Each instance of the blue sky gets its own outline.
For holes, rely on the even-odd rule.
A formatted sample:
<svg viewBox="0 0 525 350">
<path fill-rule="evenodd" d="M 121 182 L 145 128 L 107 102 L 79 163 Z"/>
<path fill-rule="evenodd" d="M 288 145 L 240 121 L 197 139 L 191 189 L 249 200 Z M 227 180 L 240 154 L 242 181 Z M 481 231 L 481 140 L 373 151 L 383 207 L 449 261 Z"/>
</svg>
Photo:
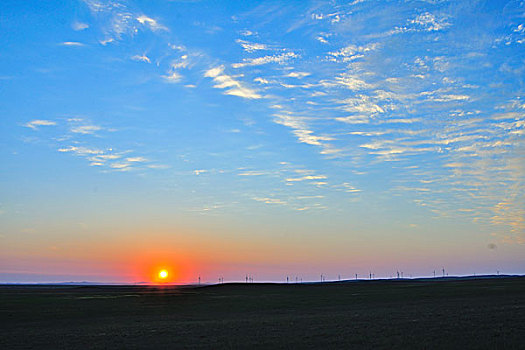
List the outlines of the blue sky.
<svg viewBox="0 0 525 350">
<path fill-rule="evenodd" d="M 263 279 L 278 280 L 292 272 L 312 278 L 320 273 L 365 273 L 372 268 L 385 277 L 401 267 L 415 275 L 428 275 L 446 262 L 458 274 L 501 271 L 524 273 L 525 234 L 524 135 L 525 2 L 521 1 L 224 1 L 4 1 L 0 7 L 0 81 L 1 143 L 0 208 L 1 276 L 5 281 L 42 277 L 129 281 L 125 266 L 139 248 L 159 242 L 167 255 L 190 251 L 198 255 L 189 257 L 211 281 L 221 268 L 231 270 L 231 280 L 251 269 Z M 98 256 L 99 247 L 111 247 Z"/>
</svg>

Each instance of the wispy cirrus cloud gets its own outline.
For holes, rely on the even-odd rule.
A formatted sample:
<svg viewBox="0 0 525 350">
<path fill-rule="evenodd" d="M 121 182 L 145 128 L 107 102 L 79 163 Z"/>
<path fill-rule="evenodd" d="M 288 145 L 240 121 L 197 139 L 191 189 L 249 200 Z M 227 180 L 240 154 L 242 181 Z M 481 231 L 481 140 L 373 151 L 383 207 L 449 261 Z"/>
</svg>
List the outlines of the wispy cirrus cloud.
<svg viewBox="0 0 525 350">
<path fill-rule="evenodd" d="M 208 56 L 196 65 L 205 77 L 213 80 L 213 87 L 223 94 L 257 101 L 257 108 L 267 108 L 252 120 L 261 135 L 266 132 L 261 126 L 269 121 L 287 128 L 289 137 L 313 159 L 322 171 L 302 174 L 275 170 L 241 170 L 233 172 L 243 181 L 263 181 L 279 178 L 283 186 L 296 189 L 303 184 L 317 183 L 319 187 L 351 193 L 370 192 L 377 195 L 381 191 L 360 186 L 355 179 L 365 173 L 386 173 L 395 180 L 394 185 L 385 180 L 384 189 L 410 199 L 436 215 L 465 215 L 517 237 L 525 236 L 518 220 L 524 170 L 517 165 L 523 150 L 524 127 L 521 92 L 509 86 L 509 81 L 517 82 L 523 69 L 521 60 L 501 54 L 503 46 L 510 51 L 521 44 L 525 31 L 520 17 L 484 32 L 471 43 L 454 37 L 468 37 L 455 5 L 423 1 L 417 9 L 404 2 L 389 2 L 380 9 L 374 2 L 356 1 L 349 4 L 314 4 L 296 15 L 286 7 L 279 8 L 261 4 L 266 11 L 252 14 L 260 34 L 247 30 L 241 31 L 242 39 L 238 39 L 239 29 L 254 24 L 235 17 L 239 25 L 227 43 L 234 54 L 215 57 Z M 140 30 L 153 31 L 160 37 L 171 35 L 161 21 L 131 10 L 128 6 L 93 0 L 88 2 L 92 11 L 101 22 L 106 42 L 134 36 Z M 166 82 L 185 82 L 186 86 L 202 86 L 189 80 L 192 57 L 188 50 L 172 48 L 173 52 L 137 51 L 149 54 L 133 56 L 135 60 L 158 64 Z M 266 204 L 286 204 L 299 210 L 322 204 L 313 202 L 300 205 L 292 194 L 284 191 L 272 195 L 261 193 L 251 196 Z M 300 34 L 305 41 L 298 43 L 289 36 L 269 37 L 284 17 L 290 19 L 287 33 Z M 512 94 L 516 105 L 499 108 L 498 103 Z M 137 157 L 125 155 L 115 166 L 138 163 L 130 160 Z M 439 188 L 449 188 L 448 193 L 439 192 Z M 259 17 L 261 13 L 268 14 L 262 22 Z"/>
<path fill-rule="evenodd" d="M 331 141 L 335 139 L 331 136 L 321 135 L 316 135 L 314 131 L 308 128 L 305 118 L 298 116 L 291 112 L 287 111 L 279 111 L 279 113 L 274 113 L 274 122 L 292 129 L 292 133 L 296 136 L 299 142 L 315 146 L 319 146 L 322 148 L 321 153 L 324 154 L 329 154 L 336 155 L 340 150 L 335 148 L 326 141 Z"/>
<path fill-rule="evenodd" d="M 191 64 L 191 60 L 188 54 L 184 54 L 172 60 L 169 66 L 168 73 L 162 77 L 168 82 L 171 83 L 176 83 L 182 80 L 181 70 L 189 68 Z"/>
<path fill-rule="evenodd" d="M 224 66 L 220 66 L 218 67 L 212 68 L 206 71 L 204 75 L 206 77 L 212 78 L 215 83 L 214 88 L 220 89 L 224 89 L 224 94 L 236 96 L 249 99 L 259 99 L 263 97 L 255 90 L 249 87 L 234 78 L 234 77 L 224 73 Z"/>
<path fill-rule="evenodd" d="M 135 157 L 124 157 L 133 151 L 126 150 L 128 151 L 117 152 L 111 148 L 104 149 L 87 147 L 88 146 L 75 146 L 71 145 L 69 146 L 58 148 L 58 152 L 65 153 L 70 153 L 88 160 L 90 166 L 105 168 L 109 170 L 120 171 L 129 171 L 137 169 L 137 164 L 140 163 L 147 162 L 147 159 L 139 156 Z"/>
<path fill-rule="evenodd" d="M 247 171 L 243 171 L 238 174 L 238 176 L 261 176 L 268 175 L 268 172 L 260 171 L 251 170 Z"/>
<path fill-rule="evenodd" d="M 158 23 L 158 21 L 154 19 L 143 14 L 135 18 L 141 24 L 146 26 L 152 30 L 155 31 L 166 31 L 169 29 L 168 28 Z"/>
<path fill-rule="evenodd" d="M 34 130 L 36 130 L 41 126 L 54 126 L 58 124 L 54 121 L 37 119 L 38 120 L 33 120 L 24 124 L 24 126 L 30 128 Z"/>
<path fill-rule="evenodd" d="M 74 133 L 87 135 L 88 134 L 95 134 L 97 131 L 102 130 L 102 127 L 95 125 L 77 125 L 79 126 L 75 126 L 71 127 L 70 131 Z"/>
<path fill-rule="evenodd" d="M 53 126 L 53 132 L 56 134 L 47 141 L 54 143 L 57 151 L 61 153 L 70 154 L 86 159 L 89 165 L 115 171 L 128 171 L 149 168 L 165 168 L 165 166 L 157 164 L 131 150 L 116 151 L 114 147 L 97 147 L 89 144 L 95 140 L 90 136 L 97 136 L 97 139 L 103 139 L 105 135 L 99 135 L 98 132 L 107 131 L 115 132 L 115 129 L 110 129 L 91 123 L 80 117 L 72 117 L 67 119 L 61 118 L 57 121 L 36 119 L 24 124 L 23 126 L 37 131 L 41 127 Z"/>
<path fill-rule="evenodd" d="M 126 161 L 132 163 L 140 162 L 138 163 L 140 163 L 149 161 L 147 160 L 149 159 L 139 156 L 135 156 L 137 157 L 130 157 L 126 158 Z"/>
<path fill-rule="evenodd" d="M 80 42 L 66 41 L 67 42 L 63 42 L 59 45 L 65 46 L 76 47 L 81 47 L 86 45 Z"/>
<path fill-rule="evenodd" d="M 255 58 L 247 58 L 243 59 L 242 63 L 236 63 L 232 64 L 232 68 L 241 68 L 251 66 L 266 65 L 264 64 L 274 63 L 283 64 L 288 61 L 295 58 L 299 57 L 299 55 L 293 52 L 284 52 L 284 53 L 273 55 L 269 55 L 261 57 Z"/>
<path fill-rule="evenodd" d="M 325 180 L 327 177 L 324 175 L 305 175 L 305 176 L 289 178 L 286 179 L 287 182 L 296 182 L 312 180 Z"/>
<path fill-rule="evenodd" d="M 80 155 L 84 156 L 87 155 L 93 155 L 104 154 L 104 151 L 97 149 L 88 148 L 83 146 L 70 146 L 66 147 L 60 148 L 57 150 L 60 152 L 71 152 Z"/>
<path fill-rule="evenodd" d="M 160 24 L 158 20 L 130 8 L 126 2 L 109 0 L 83 0 L 86 4 L 92 13 L 102 24 L 102 31 L 105 38 L 99 41 L 103 46 L 116 40 L 121 40 L 123 35 L 134 36 L 140 30 L 146 29 L 155 32 L 167 32 L 170 30 L 165 26 Z"/>
<path fill-rule="evenodd" d="M 85 30 L 89 28 L 89 24 L 82 22 L 78 21 L 74 21 L 71 26 L 73 30 L 77 31 L 81 31 Z"/>
<path fill-rule="evenodd" d="M 255 198 L 251 198 L 256 201 L 261 202 L 268 204 L 286 205 L 287 203 L 287 202 L 281 199 L 276 198 L 264 197 L 253 197 Z"/>
<path fill-rule="evenodd" d="M 151 61 L 149 57 L 148 57 L 144 54 L 140 55 L 135 55 L 130 58 L 135 61 L 140 61 L 148 63 L 151 63 Z"/>
<path fill-rule="evenodd" d="M 85 135 L 96 135 L 100 131 L 113 131 L 103 127 L 99 125 L 94 124 L 91 122 L 80 117 L 74 117 L 66 119 L 69 132 L 74 134 Z"/>
<path fill-rule="evenodd" d="M 415 26 L 419 29 L 427 31 L 437 31 L 445 29 L 451 25 L 447 20 L 447 18 L 443 17 L 439 18 L 429 12 L 425 12 L 408 21 L 409 24 L 413 24 Z"/>
<path fill-rule="evenodd" d="M 312 73 L 304 72 L 291 72 L 287 74 L 284 76 L 286 77 L 296 78 L 300 79 L 308 76 Z"/>
<path fill-rule="evenodd" d="M 420 14 L 413 18 L 407 20 L 406 24 L 403 26 L 398 26 L 393 29 L 386 34 L 391 35 L 410 32 L 430 32 L 441 31 L 451 26 L 451 23 L 449 22 L 447 17 L 439 17 L 434 14 L 427 12 L 425 12 Z"/>
<path fill-rule="evenodd" d="M 271 49 L 268 45 L 264 44 L 249 42 L 245 40 L 239 39 L 237 39 L 236 42 L 241 45 L 246 52 L 250 52 L 251 53 L 257 51 L 262 51 L 271 50 Z"/>
<path fill-rule="evenodd" d="M 368 43 L 370 44 L 359 46 L 353 45 L 349 45 L 336 51 L 328 52 L 328 59 L 337 62 L 337 61 L 344 62 L 352 61 L 363 57 L 368 52 L 376 50 L 380 48 L 380 43 Z"/>
</svg>

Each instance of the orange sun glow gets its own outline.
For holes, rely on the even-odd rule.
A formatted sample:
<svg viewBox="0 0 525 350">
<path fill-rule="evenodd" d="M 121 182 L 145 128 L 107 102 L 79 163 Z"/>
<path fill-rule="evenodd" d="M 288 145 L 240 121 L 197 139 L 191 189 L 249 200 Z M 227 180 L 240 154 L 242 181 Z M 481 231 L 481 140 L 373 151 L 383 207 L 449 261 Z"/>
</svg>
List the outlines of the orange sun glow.
<svg viewBox="0 0 525 350">
<path fill-rule="evenodd" d="M 166 270 L 161 270 L 160 272 L 159 270 L 158 276 L 161 280 L 165 280 L 168 276 L 168 271 Z"/>
</svg>

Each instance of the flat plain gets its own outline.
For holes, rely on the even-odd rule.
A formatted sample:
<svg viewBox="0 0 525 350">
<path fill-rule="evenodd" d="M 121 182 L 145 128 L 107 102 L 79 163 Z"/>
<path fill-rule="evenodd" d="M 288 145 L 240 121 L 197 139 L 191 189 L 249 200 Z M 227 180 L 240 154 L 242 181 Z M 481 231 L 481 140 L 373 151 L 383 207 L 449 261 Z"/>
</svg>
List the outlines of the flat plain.
<svg viewBox="0 0 525 350">
<path fill-rule="evenodd" d="M 327 283 L 281 284 L 236 283 L 208 286 L 69 286 L 47 285 L 0 285 L 0 349 L 85 348 L 93 349 L 116 348 L 153 348 L 157 349 L 180 348 L 362 348 L 480 349 L 525 349 L 525 277 L 500 277 L 489 278 L 461 278 L 441 279 L 352 281 Z"/>
</svg>

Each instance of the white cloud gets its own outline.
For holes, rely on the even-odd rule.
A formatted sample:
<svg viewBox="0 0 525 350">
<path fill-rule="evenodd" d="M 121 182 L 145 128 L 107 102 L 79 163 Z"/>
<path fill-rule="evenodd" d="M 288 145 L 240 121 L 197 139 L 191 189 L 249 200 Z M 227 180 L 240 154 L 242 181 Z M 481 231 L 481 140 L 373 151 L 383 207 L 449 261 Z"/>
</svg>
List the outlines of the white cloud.
<svg viewBox="0 0 525 350">
<path fill-rule="evenodd" d="M 332 137 L 324 136 L 318 136 L 314 135 L 312 130 L 302 129 L 297 129 L 293 131 L 293 134 L 298 138 L 300 142 L 312 145 L 320 146 L 324 146 L 323 145 L 322 141 L 329 141 L 334 139 Z"/>
<path fill-rule="evenodd" d="M 136 162 L 144 162 L 149 161 L 146 158 L 142 157 L 129 157 L 125 159 L 127 160 L 126 161 L 131 163 Z"/>
<path fill-rule="evenodd" d="M 70 129 L 71 132 L 81 134 L 93 134 L 97 131 L 101 130 L 103 129 L 99 126 L 95 125 L 81 125 L 79 126 L 75 126 Z"/>
<path fill-rule="evenodd" d="M 347 134 L 351 135 L 368 136 L 380 136 L 386 134 L 386 132 L 382 131 L 371 131 L 367 132 L 363 131 L 357 131 L 353 132 L 350 132 Z"/>
<path fill-rule="evenodd" d="M 88 160 L 90 166 L 104 167 L 118 171 L 129 171 L 134 169 L 131 165 L 147 161 L 147 159 L 139 156 L 122 159 L 124 154 L 131 151 L 116 153 L 110 148 L 105 150 L 97 149 L 81 146 L 69 146 L 67 147 L 59 148 L 58 151 L 65 153 L 72 153 Z M 153 164 L 152 166 L 148 166 L 148 168 L 154 168 Z M 117 162 L 110 162 L 115 161 Z"/>
<path fill-rule="evenodd" d="M 72 152 L 79 155 L 92 155 L 103 154 L 104 152 L 100 150 L 87 148 L 86 147 L 68 146 L 70 147 L 62 148 L 58 149 L 59 152 Z"/>
<path fill-rule="evenodd" d="M 168 31 L 168 28 L 158 23 L 155 19 L 151 18 L 146 15 L 138 13 L 132 9 L 123 1 L 111 1 L 89 0 L 83 0 L 92 12 L 102 24 L 103 33 L 107 37 L 99 42 L 103 45 L 105 45 L 116 40 L 120 40 L 125 33 L 130 36 L 134 36 L 141 29 L 146 28 L 154 32 L 161 31 Z"/>
<path fill-rule="evenodd" d="M 151 164 L 147 165 L 147 168 L 154 169 L 159 169 L 161 170 L 170 168 L 170 166 L 169 165 L 161 164 Z"/>
<path fill-rule="evenodd" d="M 162 77 L 167 81 L 171 83 L 175 83 L 180 81 L 182 78 L 182 76 L 179 71 L 182 69 L 184 69 L 188 68 L 190 64 L 190 60 L 189 59 L 187 54 L 183 55 L 179 58 L 172 61 L 168 72 L 167 74 Z"/>
<path fill-rule="evenodd" d="M 374 142 L 360 145 L 360 147 L 369 149 L 373 149 L 374 150 L 382 148 L 388 141 L 376 141 Z"/>
<path fill-rule="evenodd" d="M 341 18 L 340 13 L 336 12 L 332 13 L 327 13 L 329 14 L 320 13 L 313 13 L 311 14 L 311 18 L 314 20 L 331 20 L 329 21 L 333 24 L 339 22 Z"/>
<path fill-rule="evenodd" d="M 339 108 L 346 112 L 354 113 L 362 117 L 357 117 L 357 119 L 365 120 L 364 119 L 365 116 L 373 116 L 377 114 L 384 113 L 385 109 L 375 103 L 374 99 L 366 95 L 362 94 L 359 94 L 353 97 L 342 100 L 336 101 L 337 103 L 342 105 Z"/>
<path fill-rule="evenodd" d="M 86 23 L 76 21 L 72 23 L 72 29 L 76 31 L 81 31 L 86 29 L 89 28 L 89 25 Z"/>
<path fill-rule="evenodd" d="M 270 50 L 270 49 L 267 45 L 258 43 L 253 43 L 243 40 L 239 39 L 235 41 L 240 44 L 246 52 L 253 52 L 261 50 Z"/>
<path fill-rule="evenodd" d="M 104 30 L 107 37 L 103 42 L 104 46 L 107 43 L 116 39 L 120 39 L 123 34 L 127 33 L 133 35 L 136 31 L 136 27 L 133 22 L 133 15 L 124 4 L 110 1 L 108 2 L 104 2 L 97 0 L 84 0 L 84 1 L 95 15 L 105 21 Z"/>
<path fill-rule="evenodd" d="M 380 122 L 382 123 L 396 123 L 409 124 L 421 121 L 421 118 L 394 118 L 390 119 L 385 119 Z"/>
<path fill-rule="evenodd" d="M 144 25 L 148 26 L 151 30 L 156 31 L 168 31 L 167 27 L 164 26 L 159 24 L 156 20 L 149 17 L 145 15 L 142 15 L 138 17 L 137 16 L 136 20 L 143 25 Z"/>
<path fill-rule="evenodd" d="M 131 57 L 132 60 L 145 62 L 147 63 L 151 63 L 151 60 L 144 54 L 142 55 L 135 55 Z"/>
<path fill-rule="evenodd" d="M 323 32 L 321 33 L 318 34 L 318 35 L 315 39 L 324 44 L 329 44 L 328 39 L 329 37 L 333 36 L 333 33 L 329 33 Z"/>
<path fill-rule="evenodd" d="M 310 75 L 310 73 L 306 72 L 292 72 L 284 76 L 287 77 L 297 78 L 301 79 L 302 78 Z"/>
<path fill-rule="evenodd" d="M 182 75 L 180 74 L 176 71 L 173 70 L 166 75 L 163 76 L 163 77 L 167 82 L 171 83 L 175 83 L 179 82 L 182 78 Z"/>
<path fill-rule="evenodd" d="M 332 56 L 330 60 L 336 60 L 334 61 L 340 60 L 344 62 L 352 61 L 362 57 L 368 52 L 377 50 L 381 46 L 377 43 L 371 43 L 363 46 L 349 45 L 337 51 L 327 53 Z"/>
<path fill-rule="evenodd" d="M 289 127 L 293 129 L 306 129 L 306 126 L 300 117 L 295 116 L 291 114 L 274 114 L 275 119 L 274 120 L 275 123 L 280 124 L 284 126 Z"/>
<path fill-rule="evenodd" d="M 244 30 L 240 32 L 241 35 L 246 36 L 251 36 L 255 35 L 255 33 L 249 30 Z"/>
<path fill-rule="evenodd" d="M 295 58 L 299 57 L 299 55 L 293 52 L 287 52 L 282 54 L 274 55 L 270 55 L 262 57 L 257 58 L 243 59 L 243 63 L 238 63 L 232 64 L 232 68 L 240 68 L 248 66 L 253 66 L 262 65 L 270 63 L 274 63 L 283 64 L 289 60 Z"/>
<path fill-rule="evenodd" d="M 115 41 L 115 39 L 113 38 L 107 38 L 103 40 L 99 40 L 99 43 L 104 46 Z"/>
<path fill-rule="evenodd" d="M 342 74 L 342 75 L 335 78 L 335 82 L 340 85 L 342 85 L 346 87 L 351 90 L 361 90 L 370 89 L 374 87 L 373 85 L 367 83 L 363 80 L 357 76 L 349 74 Z"/>
<path fill-rule="evenodd" d="M 204 76 L 212 78 L 215 83 L 214 87 L 220 89 L 225 89 L 224 94 L 237 96 L 249 99 L 259 99 L 263 97 L 254 90 L 248 87 L 243 84 L 232 77 L 224 73 L 224 68 L 225 67 L 221 66 L 210 69 L 205 72 Z"/>
<path fill-rule="evenodd" d="M 322 43 L 327 44 L 329 43 L 324 36 L 323 36 L 320 35 L 316 37 L 316 41 L 317 40 Z"/>
<path fill-rule="evenodd" d="M 446 28 L 452 24 L 447 22 L 445 18 L 438 19 L 431 13 L 426 12 L 419 15 L 414 19 L 408 21 L 408 23 L 416 25 L 420 29 L 427 31 L 437 31 Z"/>
<path fill-rule="evenodd" d="M 119 154 L 99 154 L 88 158 L 88 160 L 89 160 L 93 162 L 104 162 L 108 160 L 113 160 L 122 158 L 123 157 Z"/>
<path fill-rule="evenodd" d="M 449 94 L 447 95 L 442 95 L 438 97 L 434 97 L 430 98 L 434 101 L 439 102 L 462 101 L 469 100 L 470 96 L 466 95 L 459 95 Z"/>
<path fill-rule="evenodd" d="M 354 193 L 361 192 L 361 190 L 351 185 L 350 183 L 345 182 L 341 184 L 333 187 L 340 189 L 345 192 L 350 193 Z"/>
<path fill-rule="evenodd" d="M 494 205 L 493 210 L 494 214 L 491 218 L 491 224 L 497 225 L 508 226 L 511 232 L 515 235 L 514 239 L 522 242 L 520 243 L 525 243 L 525 238 L 522 236 L 525 232 L 525 209 L 523 209 L 523 200 L 521 203 L 513 198 L 508 198 Z"/>
<path fill-rule="evenodd" d="M 120 171 L 127 171 L 132 170 L 131 164 L 129 163 L 113 163 L 108 166 L 111 168 Z"/>
<path fill-rule="evenodd" d="M 302 177 L 296 178 L 287 178 L 286 181 L 289 182 L 297 182 L 311 180 L 323 180 L 327 178 L 325 175 L 307 175 Z"/>
<path fill-rule="evenodd" d="M 410 32 L 428 32 L 439 31 L 451 26 L 451 22 L 450 24 L 445 17 L 441 18 L 437 18 L 435 15 L 428 12 L 426 12 L 419 15 L 414 18 L 407 21 L 405 26 L 395 28 L 387 33 L 387 35 L 391 35 L 396 34 Z"/>
<path fill-rule="evenodd" d="M 33 120 L 23 125 L 26 127 L 30 128 L 34 130 L 37 130 L 39 126 L 55 126 L 56 124 L 56 122 L 47 120 Z"/>
<path fill-rule="evenodd" d="M 245 171 L 243 172 L 238 174 L 238 176 L 258 176 L 267 175 L 267 173 L 266 172 L 258 171 Z"/>
<path fill-rule="evenodd" d="M 525 26 L 524 24 L 520 24 L 512 31 L 519 33 L 524 33 L 525 35 Z"/>
<path fill-rule="evenodd" d="M 298 138 L 299 142 L 321 147 L 324 149 L 319 153 L 324 154 L 334 154 L 339 152 L 341 150 L 333 148 L 330 144 L 326 143 L 326 141 L 334 140 L 334 138 L 329 136 L 319 136 L 315 135 L 313 131 L 309 129 L 303 119 L 288 112 L 283 112 L 272 115 L 275 117 L 274 122 L 293 129 L 292 133 Z"/>
<path fill-rule="evenodd" d="M 85 46 L 84 44 L 79 42 L 74 42 L 69 41 L 65 42 L 62 42 L 61 45 L 66 46 L 74 46 L 78 47 Z"/>
<path fill-rule="evenodd" d="M 286 205 L 287 203 L 288 202 L 278 199 L 274 198 L 262 197 L 254 197 L 253 200 L 261 202 L 268 204 L 273 204 Z"/>
<path fill-rule="evenodd" d="M 470 100 L 470 95 L 454 94 L 449 93 L 450 89 L 440 89 L 432 91 L 424 91 L 419 94 L 427 98 L 426 99 L 430 101 L 441 102 L 464 101 Z"/>
</svg>

